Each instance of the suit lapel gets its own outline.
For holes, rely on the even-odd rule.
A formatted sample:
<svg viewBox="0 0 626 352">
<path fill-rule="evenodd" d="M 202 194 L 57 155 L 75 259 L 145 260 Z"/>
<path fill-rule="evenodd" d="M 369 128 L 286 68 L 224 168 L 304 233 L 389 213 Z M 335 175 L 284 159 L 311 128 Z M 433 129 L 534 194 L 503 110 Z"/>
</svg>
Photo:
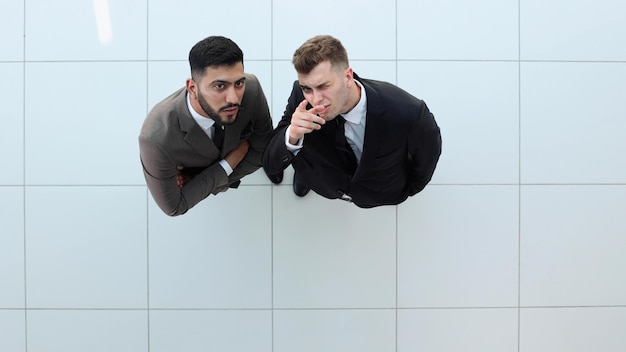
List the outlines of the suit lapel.
<svg viewBox="0 0 626 352">
<path fill-rule="evenodd" d="M 186 89 L 183 88 L 176 100 L 176 105 L 175 109 L 179 122 L 180 129 L 184 134 L 184 138 L 185 142 L 201 155 L 208 158 L 217 159 L 220 153 L 219 149 L 214 145 L 210 139 L 198 124 L 196 123 L 188 109 L 186 97 Z"/>
<path fill-rule="evenodd" d="M 361 159 L 356 174 L 357 176 L 363 164 L 366 168 L 369 163 L 373 162 L 381 143 L 385 142 L 383 137 L 386 133 L 387 128 L 386 117 L 387 112 L 380 99 L 380 92 L 365 80 L 359 79 L 359 82 L 364 85 L 367 98 L 367 102 L 366 123 L 363 149 Z"/>
</svg>

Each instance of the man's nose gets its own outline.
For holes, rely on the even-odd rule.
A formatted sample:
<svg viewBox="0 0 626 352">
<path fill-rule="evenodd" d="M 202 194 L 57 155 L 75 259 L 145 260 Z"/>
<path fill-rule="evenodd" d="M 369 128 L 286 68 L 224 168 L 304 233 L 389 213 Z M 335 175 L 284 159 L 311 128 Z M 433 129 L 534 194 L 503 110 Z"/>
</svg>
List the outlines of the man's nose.
<svg viewBox="0 0 626 352">
<path fill-rule="evenodd" d="M 238 104 L 238 95 L 234 87 L 230 86 L 232 87 L 228 88 L 226 95 L 226 102 L 229 104 Z"/>
<path fill-rule="evenodd" d="M 313 94 L 313 100 L 314 106 L 319 105 L 323 102 L 324 98 L 322 94 L 318 91 L 316 92 L 314 89 Z"/>
</svg>

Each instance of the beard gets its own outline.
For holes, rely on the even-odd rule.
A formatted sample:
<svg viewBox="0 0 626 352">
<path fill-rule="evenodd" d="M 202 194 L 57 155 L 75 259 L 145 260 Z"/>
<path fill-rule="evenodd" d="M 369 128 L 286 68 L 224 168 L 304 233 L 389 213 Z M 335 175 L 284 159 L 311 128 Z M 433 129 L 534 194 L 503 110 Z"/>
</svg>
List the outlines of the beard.
<svg viewBox="0 0 626 352">
<path fill-rule="evenodd" d="M 236 107 L 241 108 L 240 104 L 228 104 L 222 107 L 217 111 L 214 110 L 204 98 L 201 94 L 198 94 L 198 100 L 199 104 L 205 113 L 213 120 L 216 125 L 220 127 L 233 124 L 235 122 L 235 118 L 231 121 L 223 121 L 219 113 L 224 110 L 229 108 Z"/>
</svg>

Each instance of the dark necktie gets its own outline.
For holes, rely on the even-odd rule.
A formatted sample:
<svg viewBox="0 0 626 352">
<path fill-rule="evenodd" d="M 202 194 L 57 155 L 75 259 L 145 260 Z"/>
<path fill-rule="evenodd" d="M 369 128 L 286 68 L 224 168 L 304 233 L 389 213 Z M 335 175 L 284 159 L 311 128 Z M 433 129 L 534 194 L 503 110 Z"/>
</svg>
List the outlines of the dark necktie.
<svg viewBox="0 0 626 352">
<path fill-rule="evenodd" d="M 221 150 L 224 138 L 224 130 L 219 126 L 214 124 L 214 132 L 213 141 L 217 148 Z"/>
<path fill-rule="evenodd" d="M 353 175 L 357 167 L 357 162 L 356 157 L 353 150 L 349 144 L 345 136 L 345 124 L 346 120 L 340 115 L 333 119 L 337 122 L 337 127 L 335 133 L 335 145 L 342 160 L 348 169 L 349 173 Z"/>
</svg>

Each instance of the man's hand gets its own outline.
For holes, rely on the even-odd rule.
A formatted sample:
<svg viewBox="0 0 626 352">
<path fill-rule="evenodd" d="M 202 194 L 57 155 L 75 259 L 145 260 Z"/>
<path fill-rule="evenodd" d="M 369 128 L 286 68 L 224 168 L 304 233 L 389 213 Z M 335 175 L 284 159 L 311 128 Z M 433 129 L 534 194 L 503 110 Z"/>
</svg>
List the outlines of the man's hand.
<svg viewBox="0 0 626 352">
<path fill-rule="evenodd" d="M 179 169 L 177 175 L 177 184 L 179 188 L 183 188 L 186 183 L 192 178 L 191 176 L 183 172 L 182 169 Z"/>
<path fill-rule="evenodd" d="M 300 139 L 305 135 L 315 130 L 319 130 L 326 120 L 316 115 L 326 108 L 322 105 L 315 106 L 306 111 L 307 101 L 303 100 L 292 114 L 289 137 L 289 143 L 293 144 L 297 144 Z"/>
<path fill-rule="evenodd" d="M 235 169 L 239 163 L 243 160 L 249 149 L 249 144 L 247 140 L 243 140 L 242 142 L 225 156 L 224 159 L 230 165 L 232 169 Z"/>
</svg>

